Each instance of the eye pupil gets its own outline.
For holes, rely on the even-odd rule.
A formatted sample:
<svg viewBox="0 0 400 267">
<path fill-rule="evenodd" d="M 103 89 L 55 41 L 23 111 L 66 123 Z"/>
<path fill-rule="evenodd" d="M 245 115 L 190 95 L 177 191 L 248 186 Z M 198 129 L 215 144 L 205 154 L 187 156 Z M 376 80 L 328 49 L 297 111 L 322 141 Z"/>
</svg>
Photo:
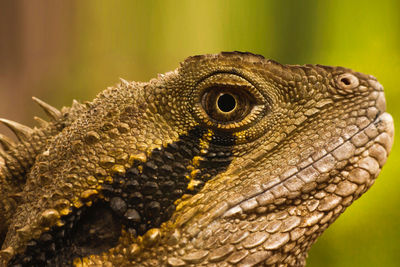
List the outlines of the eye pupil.
<svg viewBox="0 0 400 267">
<path fill-rule="evenodd" d="M 234 97 L 230 94 L 226 94 L 226 93 L 220 95 L 217 101 L 217 105 L 219 109 L 223 112 L 229 112 L 235 109 L 236 105 L 236 101 Z"/>
</svg>

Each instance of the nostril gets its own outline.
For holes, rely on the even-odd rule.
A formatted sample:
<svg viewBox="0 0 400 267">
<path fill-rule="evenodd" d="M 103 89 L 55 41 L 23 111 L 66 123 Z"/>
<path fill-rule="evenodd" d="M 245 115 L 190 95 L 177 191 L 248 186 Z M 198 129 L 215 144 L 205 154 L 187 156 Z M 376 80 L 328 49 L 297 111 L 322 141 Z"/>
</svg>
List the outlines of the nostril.
<svg viewBox="0 0 400 267">
<path fill-rule="evenodd" d="M 354 75 L 350 73 L 344 73 L 336 77 L 336 82 L 338 87 L 345 90 L 352 89 L 356 88 L 359 84 L 359 82 L 358 78 Z"/>
<path fill-rule="evenodd" d="M 342 78 L 341 77 L 341 82 L 346 85 L 350 85 L 351 84 L 350 80 L 346 77 Z"/>
</svg>

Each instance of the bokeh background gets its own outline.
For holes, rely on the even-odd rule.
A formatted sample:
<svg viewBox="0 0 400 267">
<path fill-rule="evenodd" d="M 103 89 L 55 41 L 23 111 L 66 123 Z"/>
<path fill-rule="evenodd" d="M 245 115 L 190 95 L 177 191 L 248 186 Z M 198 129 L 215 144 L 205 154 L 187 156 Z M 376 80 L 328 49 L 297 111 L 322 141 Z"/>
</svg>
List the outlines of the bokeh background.
<svg viewBox="0 0 400 267">
<path fill-rule="evenodd" d="M 398 126 L 400 115 L 400 89 L 400 0 L 362 1 L 252 1 L 187 0 L 183 1 L 110 1 L 0 0 L 0 116 L 34 126 L 33 116 L 44 114 L 31 100 L 32 94 L 58 107 L 69 105 L 73 100 L 91 100 L 99 91 L 117 82 L 119 77 L 137 81 L 146 81 L 160 73 L 175 69 L 180 61 L 191 55 L 236 50 L 253 52 L 286 64 L 318 63 L 328 65 L 341 65 L 376 76 L 386 89 L 388 111 L 392 114 Z M 395 143 L 390 157 L 379 178 L 369 192 L 356 202 L 327 230 L 310 251 L 308 266 L 399 266 L 400 244 L 400 153 L 399 146 Z M 0 132 L 11 136 L 9 130 L 1 126 Z"/>
</svg>

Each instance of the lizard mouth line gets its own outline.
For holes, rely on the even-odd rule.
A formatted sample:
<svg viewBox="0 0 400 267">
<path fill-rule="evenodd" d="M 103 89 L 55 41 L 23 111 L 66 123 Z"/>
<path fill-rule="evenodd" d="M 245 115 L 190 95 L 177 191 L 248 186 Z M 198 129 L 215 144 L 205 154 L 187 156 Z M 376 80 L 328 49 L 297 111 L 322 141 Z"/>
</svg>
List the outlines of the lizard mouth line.
<svg viewBox="0 0 400 267">
<path fill-rule="evenodd" d="M 287 195 L 277 196 L 270 192 L 279 185 L 285 186 L 283 184 L 303 171 L 309 168 L 313 168 L 313 164 L 323 160 L 336 151 L 343 147 L 347 143 L 355 136 L 363 132 L 374 124 L 378 124 L 383 121 L 388 119 L 381 117 L 388 116 L 392 117 L 389 113 L 380 111 L 376 116 L 376 118 L 355 133 L 343 140 L 343 142 L 321 156 L 310 163 L 301 168 L 296 169 L 296 171 L 289 171 L 287 175 L 283 177 L 277 177 L 269 181 L 267 186 L 260 185 L 260 190 L 252 195 L 243 200 L 243 199 L 237 203 L 232 205 L 223 215 L 223 217 L 228 217 L 248 210 L 252 210 L 257 207 L 264 205 L 257 202 L 256 198 L 264 194 L 269 193 L 271 202 L 267 203 L 268 204 L 273 203 L 274 199 L 277 199 L 281 197 L 287 197 Z M 316 182 L 316 179 L 302 182 L 305 183 Z M 371 138 L 371 140 L 375 140 L 381 133 L 378 133 L 375 137 Z M 383 132 L 386 132 L 390 129 L 386 128 Z M 340 160 L 336 160 L 332 167 Z M 296 190 L 301 190 L 302 185 Z M 294 198 L 295 199 L 299 198 L 302 194 Z M 325 173 L 329 173 L 328 169 Z M 353 154 L 350 158 L 355 156 Z M 323 174 L 320 171 L 319 174 Z M 277 203 L 276 206 L 280 206 Z"/>
</svg>

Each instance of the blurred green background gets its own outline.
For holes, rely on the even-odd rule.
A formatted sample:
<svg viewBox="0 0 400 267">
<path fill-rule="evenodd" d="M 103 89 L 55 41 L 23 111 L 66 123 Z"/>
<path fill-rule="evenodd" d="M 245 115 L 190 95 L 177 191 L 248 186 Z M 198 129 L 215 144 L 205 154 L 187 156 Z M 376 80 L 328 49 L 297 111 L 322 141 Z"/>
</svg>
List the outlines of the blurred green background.
<svg viewBox="0 0 400 267">
<path fill-rule="evenodd" d="M 119 77 L 137 81 L 146 81 L 160 73 L 175 69 L 180 61 L 191 55 L 233 50 L 250 51 L 286 64 L 318 63 L 328 65 L 341 65 L 376 76 L 386 89 L 388 111 L 392 114 L 397 125 L 400 117 L 400 91 L 398 87 L 400 75 L 400 0 L 386 1 L 215 1 L 98 1 L 12 1 L 0 0 L 0 116 L 34 126 L 33 115 L 44 115 L 29 99 L 33 95 L 57 106 L 70 105 L 72 99 L 90 100 L 101 90 L 117 82 Z M 326 232 L 312 248 L 309 255 L 308 266 L 399 266 L 400 244 L 400 182 L 399 178 L 400 154 L 399 147 L 395 144 L 390 158 L 381 175 L 369 192 L 351 206 Z M 9 131 L 1 127 L 0 132 L 11 135 Z"/>
</svg>

